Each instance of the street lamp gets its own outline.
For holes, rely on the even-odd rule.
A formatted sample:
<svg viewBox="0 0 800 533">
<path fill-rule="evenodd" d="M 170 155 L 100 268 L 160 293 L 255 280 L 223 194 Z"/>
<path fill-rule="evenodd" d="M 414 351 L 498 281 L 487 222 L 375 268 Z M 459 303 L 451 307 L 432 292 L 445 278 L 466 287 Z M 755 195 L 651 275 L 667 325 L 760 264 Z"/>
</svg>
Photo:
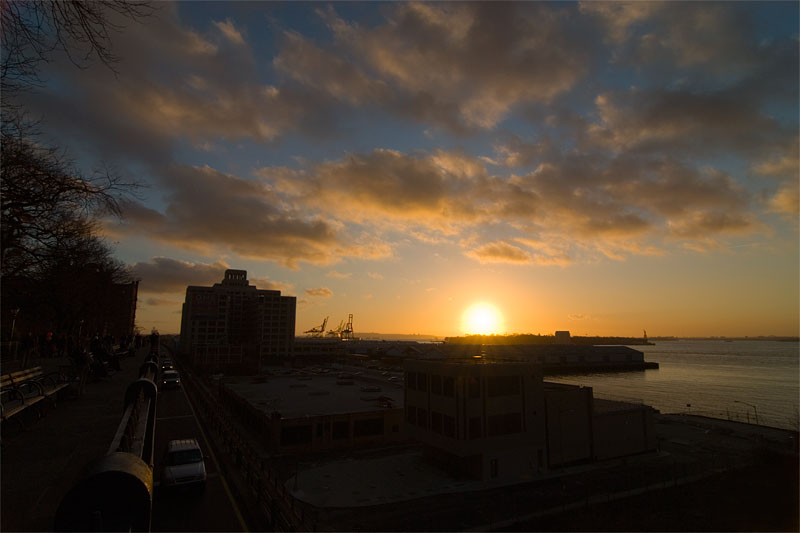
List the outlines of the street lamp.
<svg viewBox="0 0 800 533">
<path fill-rule="evenodd" d="M 747 402 L 736 400 L 734 400 L 734 403 L 740 403 L 748 406 L 753 408 L 755 417 L 756 425 L 760 425 L 758 419 L 757 409 L 756 405 L 751 404 Z"/>
<path fill-rule="evenodd" d="M 19 308 L 15 308 L 10 310 L 10 311 L 12 318 L 12 325 L 10 339 L 11 340 L 13 341 L 14 332 L 15 328 L 15 322 L 20 310 Z"/>
<path fill-rule="evenodd" d="M 13 344 L 13 339 L 14 335 L 16 319 L 21 309 L 18 308 L 14 308 L 10 310 L 12 318 L 12 325 L 11 332 L 9 340 L 9 345 Z M 16 359 L 17 353 L 16 345 L 14 351 L 14 359 Z"/>
</svg>

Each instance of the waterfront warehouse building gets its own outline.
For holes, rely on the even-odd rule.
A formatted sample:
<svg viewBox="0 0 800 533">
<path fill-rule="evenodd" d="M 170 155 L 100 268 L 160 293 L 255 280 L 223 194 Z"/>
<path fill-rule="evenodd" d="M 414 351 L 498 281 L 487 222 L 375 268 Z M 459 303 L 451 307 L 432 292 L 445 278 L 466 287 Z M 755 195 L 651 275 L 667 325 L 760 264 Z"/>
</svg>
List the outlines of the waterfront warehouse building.
<svg viewBox="0 0 800 533">
<path fill-rule="evenodd" d="M 529 472 L 533 475 L 546 469 L 545 413 L 542 375 L 540 366 L 527 363 L 501 363 L 475 359 L 458 361 L 405 361 L 405 396 L 406 429 L 409 437 L 427 444 L 443 452 L 439 459 L 453 469 L 480 479 L 496 478 L 503 472 Z"/>
<path fill-rule="evenodd" d="M 535 477 L 548 469 L 656 450 L 653 409 L 642 404 L 594 399 L 591 387 L 543 382 L 541 365 L 511 361 L 502 361 L 473 358 L 458 360 L 405 360 L 405 410 L 406 432 L 409 437 L 433 447 L 442 463 L 459 473 L 483 480 L 521 476 Z"/>
<path fill-rule="evenodd" d="M 181 331 L 181 350 L 189 356 L 195 368 L 213 371 L 238 371 L 255 372 L 262 364 L 288 359 L 292 356 L 295 326 L 296 298 L 292 296 L 282 296 L 280 291 L 258 289 L 247 281 L 247 271 L 230 269 L 225 271 L 224 279 L 210 287 L 188 286 L 182 312 Z"/>
</svg>

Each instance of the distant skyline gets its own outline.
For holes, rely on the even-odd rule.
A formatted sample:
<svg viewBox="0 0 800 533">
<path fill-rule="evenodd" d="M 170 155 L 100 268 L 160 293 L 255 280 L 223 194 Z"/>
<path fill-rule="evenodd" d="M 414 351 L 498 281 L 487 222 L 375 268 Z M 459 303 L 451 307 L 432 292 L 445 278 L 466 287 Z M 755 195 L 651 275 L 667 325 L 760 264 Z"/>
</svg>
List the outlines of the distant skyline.
<svg viewBox="0 0 800 533">
<path fill-rule="evenodd" d="M 798 2 L 368 3 L 157 2 L 157 13 L 111 36 L 118 75 L 98 63 L 81 70 L 59 55 L 41 71 L 46 85 L 25 95 L 25 105 L 44 120 L 41 130 L 88 172 L 105 164 L 147 186 L 124 203 L 125 220 L 106 220 L 103 228 L 117 255 L 141 280 L 136 325 L 177 333 L 186 286 L 219 283 L 226 268 L 246 269 L 252 284 L 298 297 L 297 332 L 318 326 L 327 315 L 333 327 L 352 313 L 356 331 L 456 336 L 480 328 L 489 333 L 543 333 L 566 329 L 577 335 L 657 336 L 797 336 L 800 332 Z M 476 303 L 495 310 L 464 318 Z"/>
</svg>

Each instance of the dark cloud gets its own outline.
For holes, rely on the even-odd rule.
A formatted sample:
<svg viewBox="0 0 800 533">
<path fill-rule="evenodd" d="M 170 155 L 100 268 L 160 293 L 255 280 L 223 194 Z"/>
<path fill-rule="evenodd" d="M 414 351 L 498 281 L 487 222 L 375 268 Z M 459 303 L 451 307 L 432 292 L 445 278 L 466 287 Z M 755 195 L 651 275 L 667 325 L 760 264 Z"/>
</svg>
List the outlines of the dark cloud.
<svg viewBox="0 0 800 533">
<path fill-rule="evenodd" d="M 160 293 L 185 292 L 187 285 L 209 285 L 220 282 L 224 277 L 224 271 L 230 267 L 226 263 L 219 261 L 208 263 L 191 262 L 163 257 L 154 257 L 148 262 L 135 262 L 131 267 L 132 274 L 140 280 L 139 290 L 148 293 Z"/>
<path fill-rule="evenodd" d="M 786 135 L 779 123 L 761 111 L 758 100 L 743 97 L 736 89 L 710 93 L 699 93 L 686 90 L 632 89 L 628 91 L 601 94 L 595 102 L 602 122 L 589 129 L 593 140 L 616 151 L 699 155 L 710 155 L 732 151 L 745 155 L 757 153 Z"/>
<path fill-rule="evenodd" d="M 166 194 L 167 205 L 163 213 L 130 201 L 125 208 L 125 223 L 114 228 L 118 231 L 143 233 L 150 238 L 180 247 L 207 252 L 217 249 L 230 250 L 244 257 L 273 260 L 294 267 L 298 261 L 328 264 L 338 259 L 337 253 L 358 254 L 358 249 L 351 244 L 340 243 L 335 231 L 330 225 L 320 219 L 305 217 L 283 209 L 275 195 L 263 185 L 217 171 L 209 167 L 194 167 L 173 165 L 162 179 Z"/>
<path fill-rule="evenodd" d="M 318 47 L 296 34 L 288 34 L 275 65 L 295 80 L 324 91 L 336 98 L 351 103 L 370 102 L 415 119 L 437 124 L 457 133 L 465 133 L 477 128 L 491 128 L 504 118 L 517 102 L 548 101 L 571 88 L 587 71 L 587 49 L 567 29 L 570 17 L 566 9 L 557 10 L 540 4 L 437 4 L 403 3 L 388 8 L 386 22 L 370 28 L 339 18 L 332 9 L 321 13 L 334 33 L 339 52 L 335 55 Z"/>
<path fill-rule="evenodd" d="M 582 13 L 598 16 L 605 25 L 609 42 L 615 46 L 615 60 L 631 62 L 642 65 L 654 65 L 673 64 L 680 67 L 701 67 L 719 72 L 730 72 L 750 68 L 759 60 L 753 46 L 755 42 L 750 7 L 745 2 L 739 5 L 708 2 L 691 2 L 687 3 L 669 2 L 582 2 L 581 9 Z"/>
</svg>

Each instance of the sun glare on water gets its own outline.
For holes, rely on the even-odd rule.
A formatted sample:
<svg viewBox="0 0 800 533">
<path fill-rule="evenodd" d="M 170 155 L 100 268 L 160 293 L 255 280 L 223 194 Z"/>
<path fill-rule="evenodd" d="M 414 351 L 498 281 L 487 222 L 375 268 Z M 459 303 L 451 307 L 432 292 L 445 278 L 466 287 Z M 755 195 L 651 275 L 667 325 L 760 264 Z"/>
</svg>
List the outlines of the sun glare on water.
<svg viewBox="0 0 800 533">
<path fill-rule="evenodd" d="M 462 316 L 462 330 L 468 334 L 479 334 L 486 335 L 502 333 L 503 327 L 503 318 L 501 312 L 492 304 L 483 302 L 474 304 L 465 310 Z"/>
</svg>

